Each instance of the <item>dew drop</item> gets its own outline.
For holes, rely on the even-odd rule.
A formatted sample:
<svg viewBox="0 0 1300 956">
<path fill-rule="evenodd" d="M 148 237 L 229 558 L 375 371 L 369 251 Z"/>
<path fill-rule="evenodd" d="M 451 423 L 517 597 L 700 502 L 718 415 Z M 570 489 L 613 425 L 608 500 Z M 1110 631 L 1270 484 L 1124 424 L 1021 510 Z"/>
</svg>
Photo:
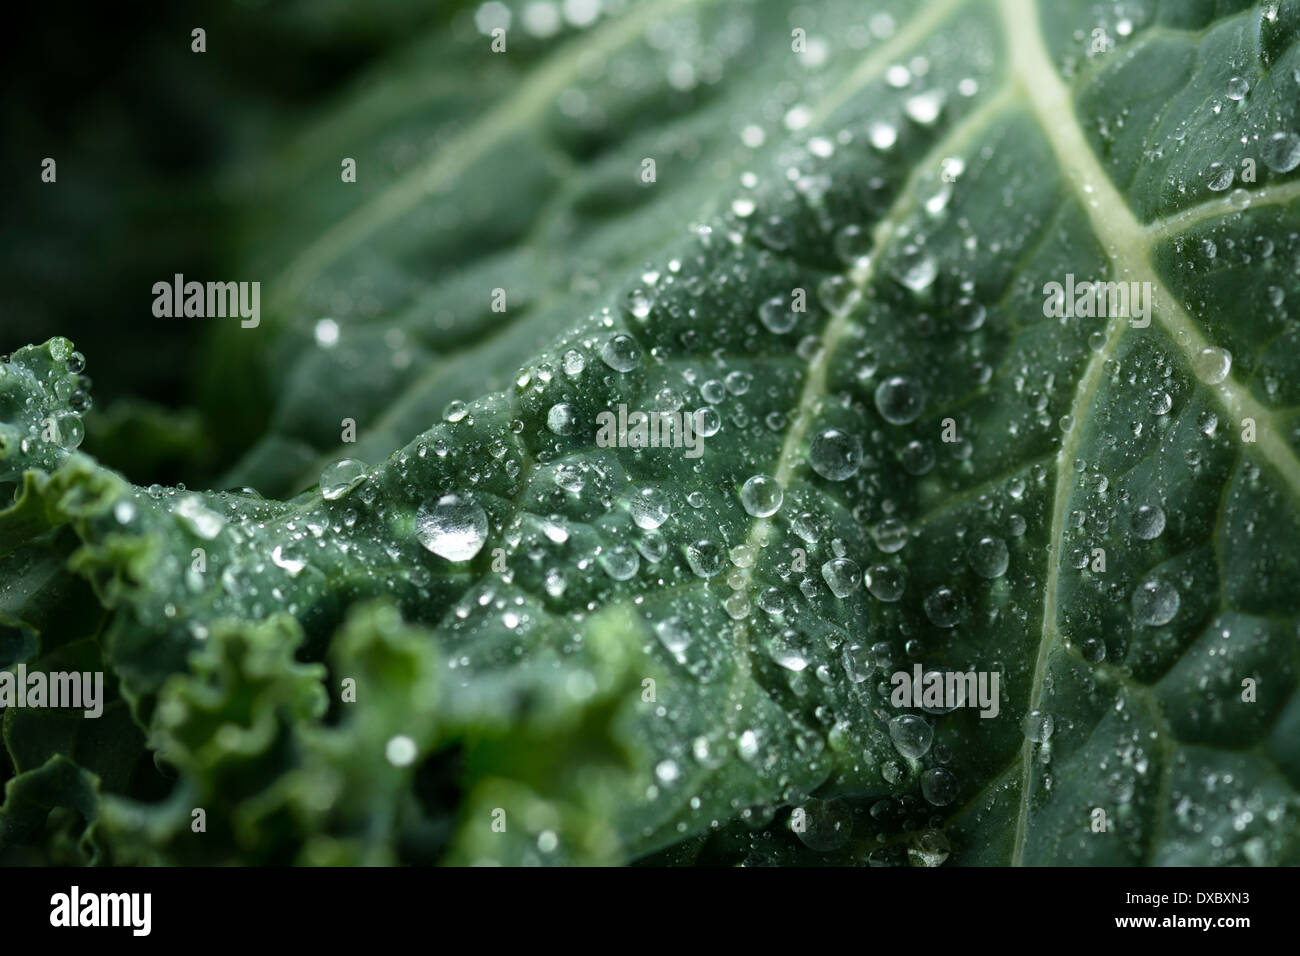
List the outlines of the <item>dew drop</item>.
<svg viewBox="0 0 1300 956">
<path fill-rule="evenodd" d="M 629 508 L 635 524 L 640 528 L 648 530 L 658 529 L 671 514 L 671 507 L 668 495 L 659 489 L 648 486 L 638 491 L 629 502 Z"/>
<path fill-rule="evenodd" d="M 474 501 L 455 494 L 441 496 L 432 506 L 426 503 L 417 512 L 415 528 L 417 540 L 429 551 L 450 561 L 457 562 L 470 560 L 480 551 L 487 538 L 488 520 L 484 510 Z"/>
<path fill-rule="evenodd" d="M 726 557 L 722 546 L 711 539 L 700 539 L 687 546 L 686 555 L 688 563 L 693 573 L 702 578 L 710 578 L 716 575 L 722 570 Z"/>
<path fill-rule="evenodd" d="M 319 485 L 323 498 L 327 500 L 337 500 L 365 479 L 365 465 L 356 459 L 342 459 L 325 467 L 320 476 Z"/>
<path fill-rule="evenodd" d="M 774 514 L 780 509 L 783 499 L 783 489 L 776 479 L 763 475 L 756 475 L 749 478 L 740 489 L 740 500 L 745 510 L 750 516 L 767 518 Z"/>
<path fill-rule="evenodd" d="M 602 553 L 599 557 L 600 564 L 608 576 L 617 581 L 626 581 L 635 576 L 639 568 L 640 559 L 636 551 L 626 546 L 617 546 Z"/>
<path fill-rule="evenodd" d="M 979 575 L 987 579 L 995 579 L 1004 575 L 1008 567 L 1009 557 L 1007 545 L 1003 539 L 996 537 L 983 537 L 975 544 L 970 555 L 970 563 L 973 570 Z"/>
<path fill-rule="evenodd" d="M 958 790 L 957 779 L 953 773 L 945 768 L 939 767 L 929 769 L 923 772 L 920 779 L 922 794 L 927 801 L 936 806 L 946 806 L 956 797 Z"/>
<path fill-rule="evenodd" d="M 556 435 L 570 435 L 578 430 L 578 414 L 576 408 L 568 403 L 557 403 L 550 408 L 547 414 L 547 428 Z"/>
<path fill-rule="evenodd" d="M 790 331 L 798 321 L 799 313 L 793 311 L 786 297 L 778 295 L 767 300 L 759 306 L 759 318 L 764 327 L 775 334 L 784 334 Z"/>
<path fill-rule="evenodd" d="M 869 592 L 877 599 L 886 603 L 893 603 L 900 599 L 905 590 L 906 576 L 902 570 L 884 565 L 877 565 L 868 569 L 864 577 L 865 584 Z"/>
<path fill-rule="evenodd" d="M 1210 165 L 1207 172 L 1207 181 L 1208 187 L 1211 191 L 1220 192 L 1227 190 L 1232 184 L 1234 180 L 1234 171 L 1232 167 L 1217 162 Z"/>
<path fill-rule="evenodd" d="M 1166 517 L 1164 512 L 1158 505 L 1142 505 L 1136 509 L 1132 517 L 1131 526 L 1137 537 L 1143 540 L 1153 540 L 1159 537 L 1165 529 Z"/>
<path fill-rule="evenodd" d="M 875 391 L 875 403 L 879 412 L 887 422 L 897 425 L 907 424 L 917 419 L 921 413 L 925 400 L 924 391 L 918 382 L 911 378 L 903 376 L 893 376 L 882 381 Z"/>
<path fill-rule="evenodd" d="M 938 588 L 926 596 L 923 602 L 924 610 L 931 623 L 940 628 L 952 628 L 961 620 L 963 607 L 960 596 L 952 589 L 945 586 Z"/>
<path fill-rule="evenodd" d="M 835 596 L 842 599 L 853 593 L 861 585 L 861 575 L 859 567 L 855 562 L 848 558 L 841 557 L 831 559 L 823 564 L 821 570 L 822 575 L 827 585 Z"/>
<path fill-rule="evenodd" d="M 929 752 L 933 738 L 933 730 L 929 722 L 923 717 L 912 714 L 904 714 L 893 717 L 889 723 L 889 734 L 895 748 L 902 757 L 919 760 Z"/>
<path fill-rule="evenodd" d="M 1261 158 L 1270 169 L 1278 173 L 1288 173 L 1300 165 L 1300 136 L 1292 132 L 1278 131 L 1266 138 L 1261 145 Z"/>
<path fill-rule="evenodd" d="M 858 472 L 862 459 L 862 448 L 860 439 L 855 435 L 833 428 L 819 431 L 810 442 L 809 464 L 818 475 L 832 481 L 841 481 L 846 480 Z"/>
<path fill-rule="evenodd" d="M 886 518 L 877 524 L 872 530 L 873 541 L 878 549 L 889 554 L 895 553 L 903 548 L 908 541 L 909 533 L 907 526 L 897 518 Z"/>
<path fill-rule="evenodd" d="M 945 103 L 946 95 L 940 87 L 935 89 L 914 95 L 906 100 L 904 104 L 904 111 L 911 120 L 923 126 L 932 125 L 938 118 Z"/>
<path fill-rule="evenodd" d="M 601 355 L 602 361 L 611 368 L 621 373 L 629 372 L 640 365 L 642 358 L 641 350 L 635 339 L 625 334 L 617 334 L 606 341 L 602 348 Z"/>
<path fill-rule="evenodd" d="M 1228 376 L 1231 370 L 1232 362 L 1232 355 L 1227 349 L 1210 346 L 1200 350 L 1193 362 L 1195 374 L 1200 381 L 1208 385 L 1216 385 L 1222 383 Z"/>
<path fill-rule="evenodd" d="M 1052 716 L 1039 710 L 1032 710 L 1023 718 L 1022 729 L 1027 740 L 1037 743 L 1045 743 L 1051 738 L 1054 728 L 1054 720 Z"/>
<path fill-rule="evenodd" d="M 1172 620 L 1177 613 L 1180 603 L 1179 593 L 1172 585 L 1160 578 L 1150 578 L 1141 584 L 1134 592 L 1132 598 L 1133 613 L 1138 623 L 1147 626 L 1162 626 Z"/>
</svg>

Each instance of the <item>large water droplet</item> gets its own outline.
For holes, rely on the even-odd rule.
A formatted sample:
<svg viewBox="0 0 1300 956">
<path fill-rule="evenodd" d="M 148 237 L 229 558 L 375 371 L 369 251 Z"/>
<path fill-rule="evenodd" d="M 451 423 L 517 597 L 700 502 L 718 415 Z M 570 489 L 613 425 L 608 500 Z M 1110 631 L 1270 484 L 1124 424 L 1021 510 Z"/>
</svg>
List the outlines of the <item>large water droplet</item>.
<svg viewBox="0 0 1300 956">
<path fill-rule="evenodd" d="M 1157 505 L 1142 505 L 1135 510 L 1131 523 L 1134 532 L 1141 540 L 1152 540 L 1160 536 L 1166 526 L 1166 516 L 1162 508 Z"/>
<path fill-rule="evenodd" d="M 626 546 L 617 546 L 603 552 L 599 558 L 601 566 L 610 577 L 618 582 L 628 580 L 635 576 L 639 568 L 639 557 L 636 551 Z"/>
<path fill-rule="evenodd" d="M 789 332 L 798 321 L 799 313 L 795 312 L 785 296 L 775 296 L 762 303 L 759 308 L 759 318 L 764 327 L 775 334 L 783 334 Z"/>
<path fill-rule="evenodd" d="M 868 590 L 874 597 L 883 602 L 890 603 L 898 601 L 905 590 L 906 576 L 902 569 L 894 568 L 884 565 L 876 565 L 869 569 L 864 578 Z"/>
<path fill-rule="evenodd" d="M 887 422 L 897 425 L 907 424 L 919 417 L 924 406 L 925 396 L 923 388 L 914 379 L 904 376 L 893 376 L 880 383 L 875 392 L 875 403 L 879 412 Z"/>
<path fill-rule="evenodd" d="M 722 546 L 711 539 L 700 539 L 689 545 L 686 550 L 687 561 L 693 573 L 702 578 L 711 578 L 720 572 L 724 565 L 726 555 Z"/>
<path fill-rule="evenodd" d="M 1267 137 L 1260 146 L 1260 154 L 1265 164 L 1274 172 L 1287 173 L 1300 166 L 1300 136 L 1293 132 L 1279 131 Z"/>
<path fill-rule="evenodd" d="M 817 474 L 831 481 L 843 481 L 853 476 L 859 470 L 862 459 L 862 448 L 860 439 L 855 435 L 833 428 L 822 430 L 815 435 L 810 443 L 809 464 Z"/>
<path fill-rule="evenodd" d="M 917 715 L 905 714 L 894 717 L 889 724 L 889 733 L 896 750 L 903 756 L 912 759 L 919 759 L 929 752 L 933 737 L 933 731 L 928 721 Z"/>
<path fill-rule="evenodd" d="M 634 338 L 625 334 L 617 334 L 604 343 L 601 352 L 602 361 L 611 368 L 621 373 L 625 373 L 634 369 L 640 364 L 642 355 L 640 347 Z"/>
<path fill-rule="evenodd" d="M 1232 184 L 1234 180 L 1234 171 L 1232 167 L 1216 162 L 1209 166 L 1207 172 L 1207 180 L 1208 188 L 1212 191 L 1219 192 L 1227 190 Z"/>
<path fill-rule="evenodd" d="M 661 526 L 671 514 L 671 505 L 668 495 L 660 489 L 646 486 L 634 494 L 629 503 L 629 508 L 635 524 L 642 529 L 652 530 Z"/>
<path fill-rule="evenodd" d="M 783 489 L 776 479 L 763 475 L 756 475 L 749 478 L 744 484 L 740 492 L 741 503 L 748 514 L 755 517 L 768 517 L 774 514 L 780 509 L 783 499 Z"/>
<path fill-rule="evenodd" d="M 792 813 L 791 826 L 800 841 L 811 849 L 821 852 L 826 852 L 839 848 L 848 842 L 852 832 L 852 817 L 850 809 L 841 801 L 831 800 L 809 799 Z"/>
<path fill-rule="evenodd" d="M 1208 385 L 1216 385 L 1222 383 L 1229 375 L 1232 365 L 1232 354 L 1226 349 L 1212 346 L 1203 348 L 1195 357 L 1193 363 L 1195 374 L 1200 381 Z"/>
<path fill-rule="evenodd" d="M 980 576 L 989 579 L 999 578 L 1006 572 L 1009 562 L 1009 552 L 1004 540 L 997 537 L 985 537 L 977 541 L 971 551 L 970 558 L 971 567 Z"/>
<path fill-rule="evenodd" d="M 575 433 L 579 427 L 579 419 L 577 410 L 571 403 L 557 403 L 550 408 L 547 414 L 547 428 L 556 435 L 569 435 Z"/>
<path fill-rule="evenodd" d="M 954 627 L 961 620 L 963 608 L 960 596 L 953 589 L 941 586 L 926 596 L 923 602 L 924 609 L 928 618 L 936 627 L 945 628 Z"/>
<path fill-rule="evenodd" d="M 845 598 L 856 590 L 862 581 L 859 566 L 850 559 L 841 557 L 829 560 L 823 564 L 821 570 L 823 578 L 834 595 L 838 598 Z"/>
<path fill-rule="evenodd" d="M 337 500 L 364 480 L 366 466 L 360 461 L 353 459 L 343 459 L 326 466 L 322 471 L 318 482 L 323 497 L 327 500 Z"/>
<path fill-rule="evenodd" d="M 1138 623 L 1147 626 L 1161 626 L 1172 620 L 1177 613 L 1180 603 L 1180 596 L 1174 586 L 1159 578 L 1150 578 L 1144 582 L 1133 592 L 1132 601 L 1133 612 Z"/>
<path fill-rule="evenodd" d="M 416 538 L 427 550 L 450 561 L 458 562 L 472 559 L 481 549 L 487 538 L 488 520 L 484 510 L 472 500 L 455 494 L 442 495 L 433 506 L 423 505 L 416 514 Z"/>
</svg>

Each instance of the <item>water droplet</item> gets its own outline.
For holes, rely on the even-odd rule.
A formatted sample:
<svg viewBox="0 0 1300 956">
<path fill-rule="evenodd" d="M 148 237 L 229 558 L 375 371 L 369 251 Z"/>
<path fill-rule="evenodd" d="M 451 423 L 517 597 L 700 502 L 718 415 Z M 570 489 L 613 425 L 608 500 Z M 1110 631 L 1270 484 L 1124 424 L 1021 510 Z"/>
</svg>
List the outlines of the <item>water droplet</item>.
<svg viewBox="0 0 1300 956">
<path fill-rule="evenodd" d="M 337 500 L 365 479 L 365 464 L 355 459 L 342 459 L 323 468 L 319 481 L 320 492 L 325 500 Z"/>
<path fill-rule="evenodd" d="M 855 435 L 833 428 L 819 431 L 810 442 L 809 464 L 818 475 L 832 481 L 844 481 L 858 472 L 862 459 L 862 448 L 860 439 Z"/>
<path fill-rule="evenodd" d="M 896 143 L 898 136 L 896 128 L 887 122 L 873 122 L 868 131 L 868 137 L 872 146 L 881 151 L 887 151 Z"/>
<path fill-rule="evenodd" d="M 897 425 L 907 424 L 917 419 L 924 407 L 925 397 L 923 388 L 913 379 L 903 376 L 893 376 L 881 382 L 875 392 L 875 403 L 879 412 L 887 422 Z"/>
<path fill-rule="evenodd" d="M 1135 510 L 1131 523 L 1132 528 L 1137 537 L 1143 540 L 1152 540 L 1158 538 L 1166 527 L 1166 517 L 1164 512 L 1158 505 L 1142 505 Z"/>
<path fill-rule="evenodd" d="M 468 407 L 466 403 L 460 400 L 451 400 L 445 407 L 442 414 L 443 420 L 450 423 L 454 423 L 463 419 L 468 413 Z"/>
<path fill-rule="evenodd" d="M 206 540 L 211 540 L 217 537 L 226 524 L 225 518 L 207 507 L 200 496 L 196 494 L 188 494 L 181 498 L 175 509 L 175 515 L 187 529 L 197 536 Z"/>
<path fill-rule="evenodd" d="M 584 370 L 586 362 L 584 355 L 576 349 L 568 349 L 563 356 L 563 367 L 565 372 L 570 376 L 577 376 Z"/>
<path fill-rule="evenodd" d="M 930 724 L 925 718 L 911 714 L 904 714 L 892 718 L 889 723 L 889 733 L 896 750 L 904 757 L 911 759 L 920 759 L 929 752 L 933 737 L 933 731 Z"/>
<path fill-rule="evenodd" d="M 925 597 L 923 604 L 926 615 L 936 627 L 945 628 L 952 628 L 961 620 L 963 608 L 960 596 L 952 589 L 945 586 L 936 589 Z"/>
<path fill-rule="evenodd" d="M 800 841 L 813 850 L 827 852 L 843 846 L 848 842 L 852 832 L 852 815 L 847 805 L 840 801 L 813 799 L 804 800 L 801 814 L 792 814 L 792 828 Z"/>
<path fill-rule="evenodd" d="M 579 427 L 577 408 L 568 403 L 557 403 L 550 408 L 547 414 L 547 428 L 556 435 L 570 435 L 577 431 Z"/>
<path fill-rule="evenodd" d="M 807 666 L 808 662 L 806 653 L 798 645 L 798 638 L 796 632 L 787 630 L 773 637 L 768 646 L 769 655 L 775 663 L 786 669 L 796 673 L 804 670 Z"/>
<path fill-rule="evenodd" d="M 953 773 L 945 768 L 939 767 L 929 769 L 923 772 L 920 779 L 922 794 L 927 801 L 936 806 L 946 806 L 956 797 L 958 790 L 958 784 L 957 779 Z"/>
<path fill-rule="evenodd" d="M 1007 545 L 1003 539 L 996 537 L 983 537 L 975 544 L 970 555 L 971 568 L 979 575 L 987 579 L 996 579 L 1005 574 L 1009 563 L 1009 555 Z"/>
<path fill-rule="evenodd" d="M 629 313 L 638 320 L 644 320 L 649 316 L 654 304 L 653 294 L 643 286 L 636 286 L 628 292 L 625 299 L 625 305 Z"/>
<path fill-rule="evenodd" d="M 759 312 L 760 323 L 770 331 L 776 334 L 783 334 L 788 332 L 794 327 L 800 315 L 792 309 L 786 297 L 778 295 L 767 300 L 760 305 Z"/>
<path fill-rule="evenodd" d="M 1144 582 L 1133 592 L 1132 605 L 1134 616 L 1140 624 L 1147 626 L 1161 626 L 1171 621 L 1177 613 L 1180 603 L 1179 592 L 1170 584 L 1161 578 L 1150 578 Z"/>
<path fill-rule="evenodd" d="M 877 548 L 883 552 L 892 554 L 902 549 L 907 543 L 909 536 L 908 528 L 901 520 L 894 518 L 887 518 L 878 523 L 872 530 L 873 540 Z"/>
<path fill-rule="evenodd" d="M 1222 383 L 1228 376 L 1231 370 L 1232 362 L 1232 355 L 1227 349 L 1210 346 L 1200 350 L 1193 362 L 1195 374 L 1200 381 L 1208 385 L 1216 385 Z"/>
<path fill-rule="evenodd" d="M 865 582 L 868 590 L 874 597 L 883 602 L 890 603 L 898 601 L 905 590 L 906 576 L 902 568 L 894 568 L 884 565 L 875 565 L 866 571 Z"/>
<path fill-rule="evenodd" d="M 639 568 L 639 557 L 636 551 L 626 546 L 618 546 L 601 553 L 599 557 L 600 564 L 608 576 L 617 581 L 626 581 L 635 576 Z"/>
<path fill-rule="evenodd" d="M 950 854 L 951 848 L 948 839 L 939 830 L 926 830 L 915 837 L 908 845 L 908 860 L 913 866 L 924 867 L 938 867 L 946 861 Z"/>
<path fill-rule="evenodd" d="M 1207 172 L 1207 179 L 1208 187 L 1211 191 L 1220 192 L 1228 189 L 1234 181 L 1234 171 L 1232 167 L 1217 162 L 1210 165 Z"/>
<path fill-rule="evenodd" d="M 1266 138 L 1261 145 L 1260 152 L 1262 160 L 1273 171 L 1279 173 L 1288 173 L 1300 165 L 1300 136 L 1292 132 L 1278 131 Z"/>
<path fill-rule="evenodd" d="M 820 280 L 817 291 L 818 300 L 826 310 L 835 316 L 846 316 L 861 300 L 861 290 L 844 276 L 833 275 Z"/>
<path fill-rule="evenodd" d="M 748 514 L 755 517 L 768 517 L 774 514 L 780 509 L 783 499 L 783 489 L 776 479 L 763 475 L 756 475 L 749 478 L 744 484 L 740 492 L 741 503 Z"/>
<path fill-rule="evenodd" d="M 946 94 L 940 87 L 935 89 L 914 95 L 906 100 L 904 104 L 904 111 L 909 118 L 920 125 L 927 126 L 931 125 L 938 119 L 946 99 Z"/>
<path fill-rule="evenodd" d="M 911 73 L 905 65 L 901 64 L 894 64 L 887 68 L 884 75 L 886 83 L 890 86 L 897 89 L 905 88 L 912 81 Z"/>
<path fill-rule="evenodd" d="M 938 266 L 936 260 L 918 247 L 909 246 L 904 251 L 897 268 L 896 274 L 899 282 L 914 293 L 923 293 L 933 284 L 938 274 Z"/>
<path fill-rule="evenodd" d="M 837 598 L 845 598 L 855 591 L 861 583 L 861 576 L 859 566 L 850 559 L 841 557 L 829 560 L 822 565 L 821 572 L 826 584 Z"/>
<path fill-rule="evenodd" d="M 621 373 L 626 373 L 638 367 L 642 359 L 642 353 L 639 345 L 631 336 L 624 334 L 617 334 L 605 342 L 602 348 L 601 355 L 602 361 L 611 368 Z"/>
<path fill-rule="evenodd" d="M 753 377 L 751 373 L 745 371 L 737 370 L 728 373 L 725 378 L 725 386 L 727 391 L 734 396 L 740 396 L 747 393 L 752 382 Z"/>
<path fill-rule="evenodd" d="M 484 510 L 472 500 L 455 494 L 441 496 L 432 507 L 426 503 L 417 512 L 415 529 L 417 540 L 429 551 L 450 561 L 458 562 L 472 559 L 481 549 L 487 538 L 488 520 Z"/>
<path fill-rule="evenodd" d="M 630 500 L 629 507 L 634 523 L 642 529 L 652 530 L 661 526 L 671 514 L 671 505 L 668 495 L 659 489 L 648 486 L 639 490 Z"/>
<path fill-rule="evenodd" d="M 872 247 L 872 238 L 869 232 L 854 224 L 850 224 L 837 231 L 834 240 L 834 248 L 837 255 L 844 264 L 851 267 L 862 268 L 869 264 Z"/>
<path fill-rule="evenodd" d="M 1235 101 L 1240 101 L 1244 99 L 1250 90 L 1250 85 L 1247 80 L 1239 76 L 1233 76 L 1228 81 L 1226 91 L 1228 99 Z"/>
<path fill-rule="evenodd" d="M 1039 710 L 1032 710 L 1023 718 L 1022 729 L 1026 738 L 1032 742 L 1041 743 L 1047 742 L 1053 733 L 1054 725 L 1054 720 L 1052 716 Z"/>
<path fill-rule="evenodd" d="M 928 473 L 933 467 L 935 463 L 935 456 L 933 450 L 929 444 L 918 440 L 913 440 L 906 445 L 899 456 L 905 470 L 911 475 L 920 476 Z"/>
<path fill-rule="evenodd" d="M 722 418 L 716 409 L 710 406 L 704 406 L 695 410 L 694 415 L 694 424 L 696 433 L 703 437 L 711 437 L 718 433 L 722 425 Z"/>
<path fill-rule="evenodd" d="M 689 545 L 686 550 L 687 561 L 693 573 L 702 578 L 711 578 L 720 572 L 724 566 L 725 556 L 723 547 L 715 541 L 708 539 L 700 539 Z"/>
<path fill-rule="evenodd" d="M 418 754 L 418 749 L 416 744 L 409 736 L 397 735 L 388 740 L 385 747 L 385 758 L 392 765 L 396 767 L 410 766 L 415 760 Z"/>
</svg>

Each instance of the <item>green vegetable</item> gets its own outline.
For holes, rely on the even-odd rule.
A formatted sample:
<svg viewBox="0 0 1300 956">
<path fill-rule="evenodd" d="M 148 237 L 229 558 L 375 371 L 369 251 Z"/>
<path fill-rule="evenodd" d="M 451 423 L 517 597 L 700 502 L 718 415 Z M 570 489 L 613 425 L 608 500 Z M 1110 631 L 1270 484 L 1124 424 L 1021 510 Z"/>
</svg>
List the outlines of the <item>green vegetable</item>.
<svg viewBox="0 0 1300 956">
<path fill-rule="evenodd" d="M 205 420 L 215 434 L 265 425 L 215 491 L 135 486 L 80 451 L 81 358 L 65 338 L 18 350 L 0 369 L 0 481 L 17 489 L 0 522 L 0 662 L 33 670 L 106 670 L 109 701 L 98 721 L 64 709 L 7 709 L 3 859 L 126 863 L 548 863 L 1279 864 L 1300 862 L 1300 556 L 1298 369 L 1300 3 L 1134 1 L 1120 13 L 1083 0 L 840 4 L 658 0 L 579 26 L 513 20 L 504 54 L 471 26 L 417 37 L 283 149 L 240 198 L 246 261 L 228 278 L 264 281 L 260 325 L 209 319 Z M 598 442 L 599 415 L 672 412 L 703 450 Z M 898 704 L 894 674 L 972 673 L 971 696 L 954 708 Z M 1080 294 L 1092 282 L 1124 283 L 1127 312 Z M 357 183 L 340 182 L 341 158 L 356 159 Z"/>
</svg>

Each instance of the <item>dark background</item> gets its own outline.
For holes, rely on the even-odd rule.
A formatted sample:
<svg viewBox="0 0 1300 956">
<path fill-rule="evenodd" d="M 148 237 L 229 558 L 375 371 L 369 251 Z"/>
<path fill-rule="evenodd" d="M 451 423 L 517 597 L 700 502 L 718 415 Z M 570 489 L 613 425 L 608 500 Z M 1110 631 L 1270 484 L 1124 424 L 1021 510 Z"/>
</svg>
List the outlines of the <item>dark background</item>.
<svg viewBox="0 0 1300 956">
<path fill-rule="evenodd" d="M 202 482 L 253 434 L 224 435 L 211 419 L 220 413 L 220 392 L 200 395 L 198 367 L 205 327 L 197 320 L 155 318 L 151 285 L 178 272 L 198 278 L 223 276 L 237 256 L 231 225 L 241 212 L 224 172 L 238 162 L 255 162 L 328 105 L 358 74 L 416 29 L 443 21 L 467 4 L 414 0 L 224 0 L 114 3 L 88 2 L 11 6 L 0 34 L 5 90 L 0 110 L 4 133 L 0 170 L 0 354 L 64 334 L 87 356 L 94 400 L 83 448 L 113 466 L 150 472 L 150 480 Z M 45 184 L 40 177 L 45 156 L 57 161 L 57 183 Z M 191 52 L 191 29 L 207 30 L 207 53 Z M 262 383 L 230 383 L 225 388 L 260 388 Z"/>
</svg>

